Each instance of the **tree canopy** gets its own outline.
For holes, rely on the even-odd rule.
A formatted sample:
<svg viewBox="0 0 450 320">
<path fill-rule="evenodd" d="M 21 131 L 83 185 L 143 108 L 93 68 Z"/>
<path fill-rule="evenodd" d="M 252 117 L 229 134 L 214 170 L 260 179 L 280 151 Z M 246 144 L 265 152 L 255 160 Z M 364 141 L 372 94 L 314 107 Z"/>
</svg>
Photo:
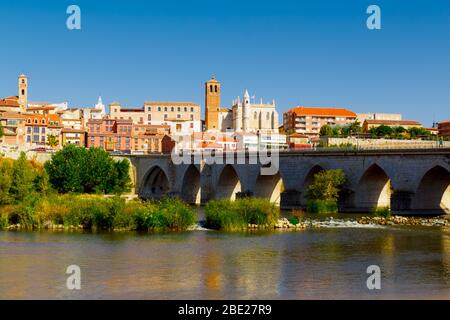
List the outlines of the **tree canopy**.
<svg viewBox="0 0 450 320">
<path fill-rule="evenodd" d="M 60 193 L 74 192 L 79 193 L 121 193 L 130 190 L 131 180 L 129 174 L 130 163 L 126 159 L 115 161 L 110 154 L 100 148 L 92 148 L 88 149 L 74 145 L 68 144 L 64 148 L 53 154 L 51 159 L 45 163 L 45 168 L 49 176 L 49 180 L 52 186 Z"/>
</svg>

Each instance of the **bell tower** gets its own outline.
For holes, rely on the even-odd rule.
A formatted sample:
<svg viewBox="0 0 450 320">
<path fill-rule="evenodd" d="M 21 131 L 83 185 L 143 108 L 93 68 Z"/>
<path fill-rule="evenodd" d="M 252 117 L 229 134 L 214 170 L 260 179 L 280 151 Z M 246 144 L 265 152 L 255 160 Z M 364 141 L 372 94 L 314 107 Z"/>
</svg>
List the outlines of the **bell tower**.
<svg viewBox="0 0 450 320">
<path fill-rule="evenodd" d="M 18 77 L 18 102 L 20 106 L 20 108 L 22 112 L 26 111 L 28 104 L 27 96 L 28 94 L 28 78 L 26 75 L 22 74 Z"/>
<path fill-rule="evenodd" d="M 220 130 L 219 118 L 220 108 L 220 86 L 221 86 L 220 82 L 216 80 L 214 76 L 205 83 L 205 122 L 206 130 Z"/>
</svg>

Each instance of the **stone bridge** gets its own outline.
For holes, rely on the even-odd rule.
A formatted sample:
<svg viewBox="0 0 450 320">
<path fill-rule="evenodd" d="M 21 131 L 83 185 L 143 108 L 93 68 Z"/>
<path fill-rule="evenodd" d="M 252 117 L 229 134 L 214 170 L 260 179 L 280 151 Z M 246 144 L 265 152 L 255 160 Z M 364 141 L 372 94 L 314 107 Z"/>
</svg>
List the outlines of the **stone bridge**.
<svg viewBox="0 0 450 320">
<path fill-rule="evenodd" d="M 244 195 L 269 198 L 271 201 L 279 203 L 282 208 L 300 208 L 306 205 L 306 192 L 316 173 L 329 169 L 342 169 L 345 173 L 347 180 L 341 193 L 339 205 L 341 211 L 368 212 L 376 206 L 390 206 L 394 213 L 450 213 L 450 149 L 419 150 L 377 150 L 355 151 L 319 151 L 285 152 L 279 153 L 279 171 L 272 175 L 261 175 L 261 167 L 268 167 L 257 161 L 252 163 L 250 154 L 228 154 L 228 163 L 224 154 L 222 163 L 207 164 L 204 160 L 195 162 L 192 155 L 190 163 L 175 164 L 169 155 L 126 156 L 132 163 L 135 191 L 140 197 L 157 199 L 167 195 L 177 195 L 189 203 L 196 204 L 204 203 L 211 199 L 227 198 L 232 199 Z M 237 164 L 238 157 L 246 163 Z"/>
</svg>

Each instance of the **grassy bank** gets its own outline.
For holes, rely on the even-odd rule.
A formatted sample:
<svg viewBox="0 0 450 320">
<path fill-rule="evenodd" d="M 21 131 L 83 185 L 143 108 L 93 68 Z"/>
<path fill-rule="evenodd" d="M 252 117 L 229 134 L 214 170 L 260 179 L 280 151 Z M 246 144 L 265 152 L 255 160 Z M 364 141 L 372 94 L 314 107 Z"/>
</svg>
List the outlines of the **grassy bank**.
<svg viewBox="0 0 450 320">
<path fill-rule="evenodd" d="M 90 230 L 139 230 L 143 231 L 154 230 L 184 230 L 196 222 L 196 214 L 188 205 L 178 199 L 169 198 L 156 202 L 145 202 L 137 200 L 126 203 L 124 199 L 117 197 L 108 198 L 98 195 L 78 195 L 70 194 L 62 195 L 54 194 L 46 197 L 28 196 L 19 204 L 2 207 L 0 214 L 0 229 L 13 225 L 19 228 L 30 229 L 52 228 L 57 225 L 62 225 L 67 228 L 76 228 Z"/>
<path fill-rule="evenodd" d="M 249 224 L 254 224 L 268 228 L 273 228 L 278 221 L 279 213 L 279 208 L 267 199 L 255 198 L 242 198 L 233 202 L 229 200 L 216 200 L 210 201 L 205 205 L 206 227 L 214 229 L 231 231 L 232 230 L 239 230 L 246 229 Z"/>
</svg>

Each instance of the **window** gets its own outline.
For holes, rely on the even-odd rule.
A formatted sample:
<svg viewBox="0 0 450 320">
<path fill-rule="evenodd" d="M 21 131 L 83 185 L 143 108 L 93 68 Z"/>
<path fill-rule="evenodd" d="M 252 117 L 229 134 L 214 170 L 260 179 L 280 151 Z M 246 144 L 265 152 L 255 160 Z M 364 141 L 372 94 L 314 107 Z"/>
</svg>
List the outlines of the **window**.
<svg viewBox="0 0 450 320">
<path fill-rule="evenodd" d="M 21 91 L 22 96 L 23 95 L 25 95 L 25 90 L 23 88 Z"/>
<path fill-rule="evenodd" d="M 215 90 L 216 94 L 218 91 L 218 87 L 219 86 L 215 85 Z"/>
<path fill-rule="evenodd" d="M 33 142 L 39 142 L 39 135 L 33 135 Z"/>
<path fill-rule="evenodd" d="M 29 135 L 27 135 L 27 141 L 28 143 L 31 142 L 31 136 Z"/>
<path fill-rule="evenodd" d="M 38 120 L 36 119 L 34 119 L 34 123 L 37 124 L 38 124 Z"/>
<path fill-rule="evenodd" d="M 171 112 L 174 112 L 174 107 L 171 107 Z"/>
<path fill-rule="evenodd" d="M 177 119 L 180 119 L 181 117 L 181 115 L 179 114 L 177 114 Z"/>
<path fill-rule="evenodd" d="M 168 115 L 166 114 L 164 114 L 164 119 L 167 119 L 168 117 Z"/>
<path fill-rule="evenodd" d="M 191 112 L 194 112 L 194 107 L 191 107 Z"/>
<path fill-rule="evenodd" d="M 181 107 L 178 107 L 177 110 L 179 112 L 181 112 Z"/>
<path fill-rule="evenodd" d="M 151 112 L 151 107 L 148 107 L 147 110 L 149 112 Z"/>
<path fill-rule="evenodd" d="M 148 121 L 151 121 L 151 114 L 148 114 Z"/>
<path fill-rule="evenodd" d="M 59 126 L 59 122 L 55 122 L 55 126 Z"/>
<path fill-rule="evenodd" d="M 41 122 L 43 124 L 45 124 L 45 119 L 42 119 Z"/>
<path fill-rule="evenodd" d="M 212 94 L 213 90 L 213 85 L 210 85 L 210 91 Z"/>
<path fill-rule="evenodd" d="M 187 112 L 188 108 L 186 107 L 184 107 L 184 112 Z"/>
<path fill-rule="evenodd" d="M 23 85 L 25 82 L 25 80 L 23 78 L 21 82 L 22 82 Z"/>
<path fill-rule="evenodd" d="M 27 127 L 27 133 L 30 134 L 31 134 L 31 127 Z"/>
<path fill-rule="evenodd" d="M 40 132 L 39 127 L 34 127 L 33 129 L 33 133 L 39 133 Z"/>
<path fill-rule="evenodd" d="M 44 126 L 41 130 L 41 133 L 44 134 L 45 134 L 46 131 Z"/>
<path fill-rule="evenodd" d="M 194 120 L 194 116 L 192 113 L 190 116 L 190 120 L 193 121 Z"/>
<path fill-rule="evenodd" d="M 158 107 L 158 111 L 161 112 L 161 107 Z"/>
<path fill-rule="evenodd" d="M 257 117 L 257 112 L 254 112 L 254 118 L 256 121 Z"/>
<path fill-rule="evenodd" d="M 168 108 L 166 107 L 164 107 L 164 111 L 167 112 L 168 110 Z"/>
<path fill-rule="evenodd" d="M 143 117 L 140 117 L 140 122 L 143 123 Z"/>
</svg>

